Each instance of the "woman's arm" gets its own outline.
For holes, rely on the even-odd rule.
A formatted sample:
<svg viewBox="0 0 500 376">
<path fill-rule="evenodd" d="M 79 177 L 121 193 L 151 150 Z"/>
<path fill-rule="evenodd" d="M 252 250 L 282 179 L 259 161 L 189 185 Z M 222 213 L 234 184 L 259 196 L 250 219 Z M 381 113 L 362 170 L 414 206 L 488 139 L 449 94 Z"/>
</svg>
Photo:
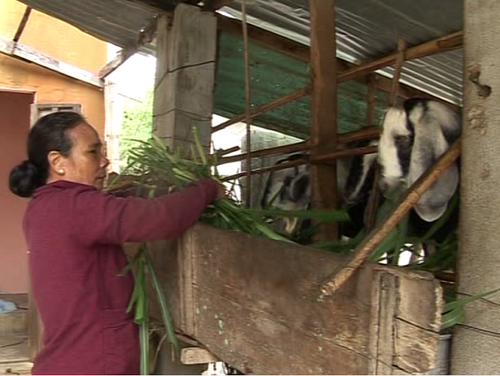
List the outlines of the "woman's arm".
<svg viewBox="0 0 500 376">
<path fill-rule="evenodd" d="M 198 181 L 178 192 L 154 198 L 147 199 L 131 197 L 123 198 L 113 196 L 94 190 L 78 192 L 74 198 L 75 212 L 75 229 L 83 242 L 91 244 L 121 244 L 125 242 L 138 242 L 167 239 L 176 237 L 193 225 L 201 216 L 204 209 L 219 196 L 219 184 L 213 180 L 207 179 Z"/>
</svg>

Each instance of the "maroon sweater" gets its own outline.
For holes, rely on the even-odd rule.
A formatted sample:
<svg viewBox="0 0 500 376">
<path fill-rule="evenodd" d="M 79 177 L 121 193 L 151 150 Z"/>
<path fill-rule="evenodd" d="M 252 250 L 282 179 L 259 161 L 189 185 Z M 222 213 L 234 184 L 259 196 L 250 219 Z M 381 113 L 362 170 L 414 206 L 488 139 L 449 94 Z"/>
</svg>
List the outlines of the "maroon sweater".
<svg viewBox="0 0 500 376">
<path fill-rule="evenodd" d="M 139 348 L 138 327 L 133 322 L 133 316 L 125 313 L 135 281 L 130 273 L 121 277 L 117 275 L 128 263 L 121 245 L 125 242 L 136 242 L 175 238 L 196 222 L 206 206 L 215 200 L 218 191 L 217 184 L 210 180 L 198 181 L 180 192 L 152 199 L 120 198 L 105 194 L 90 186 L 64 181 L 58 181 L 39 188 L 28 206 L 24 220 L 24 229 L 30 254 L 29 261 L 34 296 L 44 327 L 43 348 L 34 361 L 33 374 L 139 374 Z"/>
</svg>

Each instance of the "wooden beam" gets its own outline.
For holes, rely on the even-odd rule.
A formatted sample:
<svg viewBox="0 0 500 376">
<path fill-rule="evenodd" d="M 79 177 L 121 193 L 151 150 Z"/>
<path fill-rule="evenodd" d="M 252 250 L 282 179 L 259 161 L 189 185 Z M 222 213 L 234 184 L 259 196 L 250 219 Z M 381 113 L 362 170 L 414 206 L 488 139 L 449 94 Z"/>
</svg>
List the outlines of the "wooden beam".
<svg viewBox="0 0 500 376">
<path fill-rule="evenodd" d="M 311 67 L 312 79 L 311 130 L 312 158 L 317 160 L 319 149 L 326 143 L 336 150 L 337 145 L 337 94 L 336 43 L 335 0 L 326 1 L 322 0 L 310 0 L 311 26 Z M 312 165 L 311 176 L 312 208 L 320 210 L 335 210 L 338 206 L 337 183 L 337 174 L 336 163 L 329 165 Z M 327 241 L 337 239 L 338 235 L 338 228 L 336 223 L 321 226 L 318 231 L 317 240 Z"/>
<path fill-rule="evenodd" d="M 319 153 L 315 156 L 311 157 L 311 163 L 316 164 L 327 164 L 334 165 L 337 159 L 346 157 L 362 155 L 376 153 L 378 150 L 378 146 L 363 146 L 363 147 L 348 149 L 342 149 L 324 153 L 319 154 Z"/>
<path fill-rule="evenodd" d="M 334 164 L 335 160 L 341 158 L 363 155 L 377 152 L 377 146 L 369 146 L 367 147 L 363 147 L 348 149 L 341 149 L 334 152 L 330 152 L 327 156 L 319 155 L 320 160 L 314 160 L 306 156 L 302 158 L 272 166 L 258 169 L 251 171 L 251 174 L 261 174 L 273 171 L 276 171 L 309 163 Z M 223 178 L 224 181 L 227 181 L 236 179 L 246 175 L 246 171 Z"/>
<path fill-rule="evenodd" d="M 251 119 L 286 104 L 310 94 L 312 88 L 306 87 L 286 95 L 271 102 L 258 107 L 251 110 L 249 114 Z M 232 118 L 212 128 L 212 133 L 219 131 L 226 128 L 231 125 L 244 121 L 246 118 L 246 113 L 243 113 Z"/>
<path fill-rule="evenodd" d="M 305 164 L 309 163 L 309 158 L 303 158 L 297 159 L 289 162 L 279 163 L 281 164 L 268 167 L 256 169 L 251 171 L 251 175 L 262 174 L 273 171 L 276 171 Z M 238 179 L 247 175 L 247 172 L 239 173 L 225 177 L 221 180 L 225 181 L 229 181 L 233 180 Z"/>
<path fill-rule="evenodd" d="M 180 3 L 182 3 L 182 0 L 173 0 L 169 1 L 159 0 L 124 0 L 126 1 L 154 11 L 161 11 L 170 13 L 174 11 L 175 7 Z"/>
<path fill-rule="evenodd" d="M 123 64 L 126 60 L 132 56 L 143 46 L 147 44 L 152 42 L 156 34 L 157 26 L 157 21 L 158 17 L 156 15 L 149 23 L 146 27 L 139 32 L 137 40 L 133 45 L 122 48 L 110 62 L 109 62 L 100 70 L 99 74 L 100 80 L 105 78 Z"/>
<path fill-rule="evenodd" d="M 367 99 L 366 124 L 373 124 L 375 116 L 375 109 L 377 93 L 377 74 L 372 74 L 368 76 L 368 94 Z"/>
<path fill-rule="evenodd" d="M 29 19 L 32 9 L 31 7 L 27 6 L 24 13 L 14 37 L 13 41 L 16 45 L 20 39 L 23 32 Z"/>
<path fill-rule="evenodd" d="M 306 151 L 310 150 L 310 143 L 308 140 L 297 143 L 254 151 L 250 155 L 251 158 L 256 158 L 277 155 L 283 155 L 291 153 Z M 338 135 L 338 144 L 344 144 L 356 141 L 372 139 L 377 138 L 380 134 L 378 126 L 369 126 L 357 131 L 356 131 Z M 218 159 L 218 165 L 236 162 L 244 160 L 248 153 L 242 153 L 237 155 L 225 157 Z"/>
<path fill-rule="evenodd" d="M 381 223 L 379 227 L 371 231 L 354 251 L 354 256 L 346 263 L 340 267 L 324 281 L 321 287 L 322 293 L 326 296 L 330 296 L 340 289 L 342 286 L 361 266 L 367 259 L 371 253 L 385 238 L 390 232 L 401 220 L 418 202 L 420 198 L 458 158 L 461 150 L 461 139 L 458 139 L 438 160 L 435 164 L 414 183 L 401 198 L 393 209 Z"/>
<path fill-rule="evenodd" d="M 406 61 L 425 57 L 444 52 L 451 51 L 461 48 L 463 44 L 463 32 L 459 31 L 443 37 L 409 48 L 406 52 L 405 57 Z M 343 82 L 363 77 L 370 73 L 395 64 L 400 53 L 396 52 L 388 55 L 360 65 L 344 72 L 341 72 L 338 78 L 339 82 Z"/>
<path fill-rule="evenodd" d="M 37 51 L 32 48 L 19 43 L 15 44 L 10 40 L 0 37 L 0 53 L 4 54 L 8 56 L 32 63 L 68 77 L 78 80 L 99 88 L 103 87 L 101 80 L 92 73 L 66 63 L 57 60 Z"/>
<path fill-rule="evenodd" d="M 400 77 L 402 72 L 403 66 L 405 60 L 406 48 L 406 41 L 402 39 L 398 41 L 398 55 L 396 59 L 395 68 L 394 66 L 393 85 L 389 97 L 389 106 L 394 106 L 396 103 L 398 95 L 400 82 Z"/>
<path fill-rule="evenodd" d="M 205 0 L 204 2 L 203 9 L 206 10 L 214 11 L 226 6 L 230 5 L 234 0 Z"/>
<path fill-rule="evenodd" d="M 181 350 L 181 363 L 185 365 L 197 365 L 202 364 L 213 363 L 219 361 L 219 359 L 207 350 L 203 348 L 195 347 L 188 347 Z"/>
<path fill-rule="evenodd" d="M 282 155 L 292 153 L 305 151 L 309 149 L 309 141 L 304 141 L 298 143 L 270 148 L 254 151 L 250 153 L 250 158 L 254 158 L 265 157 L 275 155 Z M 247 158 L 247 153 L 242 153 L 237 155 L 220 158 L 218 161 L 218 165 L 236 162 L 244 160 Z"/>
</svg>

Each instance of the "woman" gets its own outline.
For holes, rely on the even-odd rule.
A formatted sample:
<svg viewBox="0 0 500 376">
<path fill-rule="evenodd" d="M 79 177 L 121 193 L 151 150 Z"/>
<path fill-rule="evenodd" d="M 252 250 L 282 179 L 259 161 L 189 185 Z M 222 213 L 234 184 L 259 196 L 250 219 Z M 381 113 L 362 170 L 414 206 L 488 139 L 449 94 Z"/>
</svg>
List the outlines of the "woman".
<svg viewBox="0 0 500 376">
<path fill-rule="evenodd" d="M 70 112 L 57 112 L 39 119 L 30 132 L 28 140 L 28 159 L 13 169 L 10 175 L 10 190 L 20 197 L 31 197 L 25 216 L 23 225 L 28 247 L 31 278 L 34 296 L 44 328 L 43 348 L 36 358 L 33 370 L 33 374 L 139 374 L 139 349 L 138 330 L 131 315 L 125 313 L 134 283 L 132 275 L 117 276 L 128 262 L 121 246 L 125 242 L 139 242 L 171 238 L 180 234 L 196 222 L 206 206 L 224 195 L 223 187 L 211 179 L 199 181 L 179 192 L 151 199 L 120 198 L 100 192 L 109 162 L 102 153 L 102 144 L 97 133 L 80 114 Z"/>
</svg>

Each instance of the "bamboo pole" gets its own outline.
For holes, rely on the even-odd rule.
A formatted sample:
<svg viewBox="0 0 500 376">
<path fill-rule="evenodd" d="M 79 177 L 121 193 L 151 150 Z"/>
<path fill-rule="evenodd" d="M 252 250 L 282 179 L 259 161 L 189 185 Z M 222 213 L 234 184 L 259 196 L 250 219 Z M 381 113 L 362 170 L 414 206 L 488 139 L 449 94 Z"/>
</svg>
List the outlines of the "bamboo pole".
<svg viewBox="0 0 500 376">
<path fill-rule="evenodd" d="M 362 147 L 349 149 L 343 149 L 325 153 L 317 155 L 311 158 L 311 163 L 316 164 L 334 164 L 337 158 L 341 158 L 376 153 L 378 149 L 378 146 L 366 146 Z"/>
<path fill-rule="evenodd" d="M 305 141 L 297 143 L 259 150 L 251 152 L 251 158 L 265 157 L 275 155 L 283 155 L 296 152 L 308 151 L 310 148 L 310 141 Z M 371 139 L 377 138 L 379 135 L 379 126 L 367 126 L 358 131 L 356 131 L 338 135 L 338 144 L 345 144 L 350 142 Z M 248 153 L 242 153 L 237 155 L 225 157 L 218 159 L 218 165 L 236 162 L 244 160 Z"/>
<path fill-rule="evenodd" d="M 398 42 L 397 52 L 398 50 L 393 78 L 392 87 L 389 97 L 389 106 L 394 106 L 397 100 L 399 88 L 399 82 L 403 66 L 405 60 L 406 50 L 406 41 L 401 38 Z"/>
<path fill-rule="evenodd" d="M 293 161 L 281 163 L 277 165 L 272 166 L 258 169 L 251 171 L 251 174 L 263 174 L 269 172 L 280 170 L 305 164 L 309 163 L 308 158 L 302 158 Z M 227 181 L 234 180 L 246 176 L 246 172 L 239 173 L 229 176 L 222 179 L 223 181 Z"/>
<path fill-rule="evenodd" d="M 296 152 L 300 152 L 309 150 L 310 146 L 309 140 L 297 143 L 276 147 L 253 151 L 250 154 L 250 158 L 265 157 L 275 155 L 283 155 Z M 218 165 L 236 162 L 244 160 L 247 158 L 247 153 L 242 153 L 237 155 L 220 158 L 218 161 Z"/>
<path fill-rule="evenodd" d="M 371 191 L 368 202 L 367 211 L 367 219 L 366 226 L 369 231 L 375 226 L 376 220 L 377 205 L 379 200 L 379 191 L 378 186 L 379 184 L 380 168 L 377 162 L 375 165 L 375 173 Z M 377 88 L 376 75 L 372 74 L 371 73 L 369 81 L 369 89 L 367 103 L 367 120 L 368 124 L 372 124 L 374 120 L 375 106 L 376 94 Z"/>
<path fill-rule="evenodd" d="M 376 98 L 377 92 L 377 76 L 372 73 L 368 78 L 368 91 L 366 117 L 366 124 L 374 124 Z"/>
<path fill-rule="evenodd" d="M 348 149 L 344 149 L 335 151 L 328 154 L 328 158 L 321 161 L 322 164 L 326 164 L 331 163 L 337 159 L 346 157 L 355 156 L 377 152 L 377 146 L 370 146 L 368 147 L 364 147 Z M 307 155 L 303 158 L 288 162 L 281 163 L 273 166 L 254 170 L 250 173 L 255 174 L 262 174 L 268 172 L 280 170 L 305 164 L 310 163 L 310 159 Z M 221 180 L 227 181 L 236 179 L 246 175 L 246 171 L 241 173 L 235 174 L 224 178 Z M 315 161 L 311 161 L 311 163 L 316 163 Z"/>
<path fill-rule="evenodd" d="M 286 104 L 310 94 L 311 90 L 309 86 L 289 94 L 275 100 L 271 102 L 258 107 L 250 111 L 250 118 L 252 119 L 257 116 L 261 115 L 276 108 Z M 239 122 L 244 121 L 246 117 L 246 113 L 243 113 L 232 118 L 223 123 L 222 123 L 217 126 L 212 128 L 212 133 L 219 131 L 228 127 L 229 126 Z"/>
<path fill-rule="evenodd" d="M 406 61 L 426 57 L 435 54 L 455 50 L 463 46 L 463 31 L 459 31 L 451 34 L 407 49 L 405 57 Z M 363 77 L 370 73 L 394 64 L 396 63 L 399 53 L 396 52 L 389 55 L 360 65 L 346 71 L 340 73 L 338 77 L 339 82 L 343 82 Z"/>
<path fill-rule="evenodd" d="M 251 109 L 250 86 L 250 74 L 249 53 L 248 36 L 246 14 L 246 0 L 242 0 L 241 4 L 242 8 L 242 26 L 244 45 L 245 80 L 245 109 L 246 131 L 246 147 L 247 151 L 246 164 L 246 194 L 246 205 L 249 209 L 251 206 L 251 191 L 252 187 L 251 172 L 251 118 L 250 113 Z"/>
<path fill-rule="evenodd" d="M 221 149 L 216 151 L 215 154 L 218 157 L 222 157 L 225 155 L 235 152 L 240 151 L 240 147 L 239 146 L 235 146 L 227 149 Z"/>
<path fill-rule="evenodd" d="M 379 227 L 371 231 L 359 246 L 354 251 L 354 255 L 348 263 L 339 268 L 340 272 L 335 272 L 331 275 L 327 277 L 321 288 L 321 292 L 328 297 L 338 290 L 354 273 L 366 260 L 374 249 L 379 245 L 390 232 L 400 221 L 414 206 L 418 202 L 420 198 L 456 160 L 460 156 L 461 142 L 460 137 L 438 160 L 434 165 L 415 182 L 401 198 L 394 209 L 382 222 Z"/>
</svg>

